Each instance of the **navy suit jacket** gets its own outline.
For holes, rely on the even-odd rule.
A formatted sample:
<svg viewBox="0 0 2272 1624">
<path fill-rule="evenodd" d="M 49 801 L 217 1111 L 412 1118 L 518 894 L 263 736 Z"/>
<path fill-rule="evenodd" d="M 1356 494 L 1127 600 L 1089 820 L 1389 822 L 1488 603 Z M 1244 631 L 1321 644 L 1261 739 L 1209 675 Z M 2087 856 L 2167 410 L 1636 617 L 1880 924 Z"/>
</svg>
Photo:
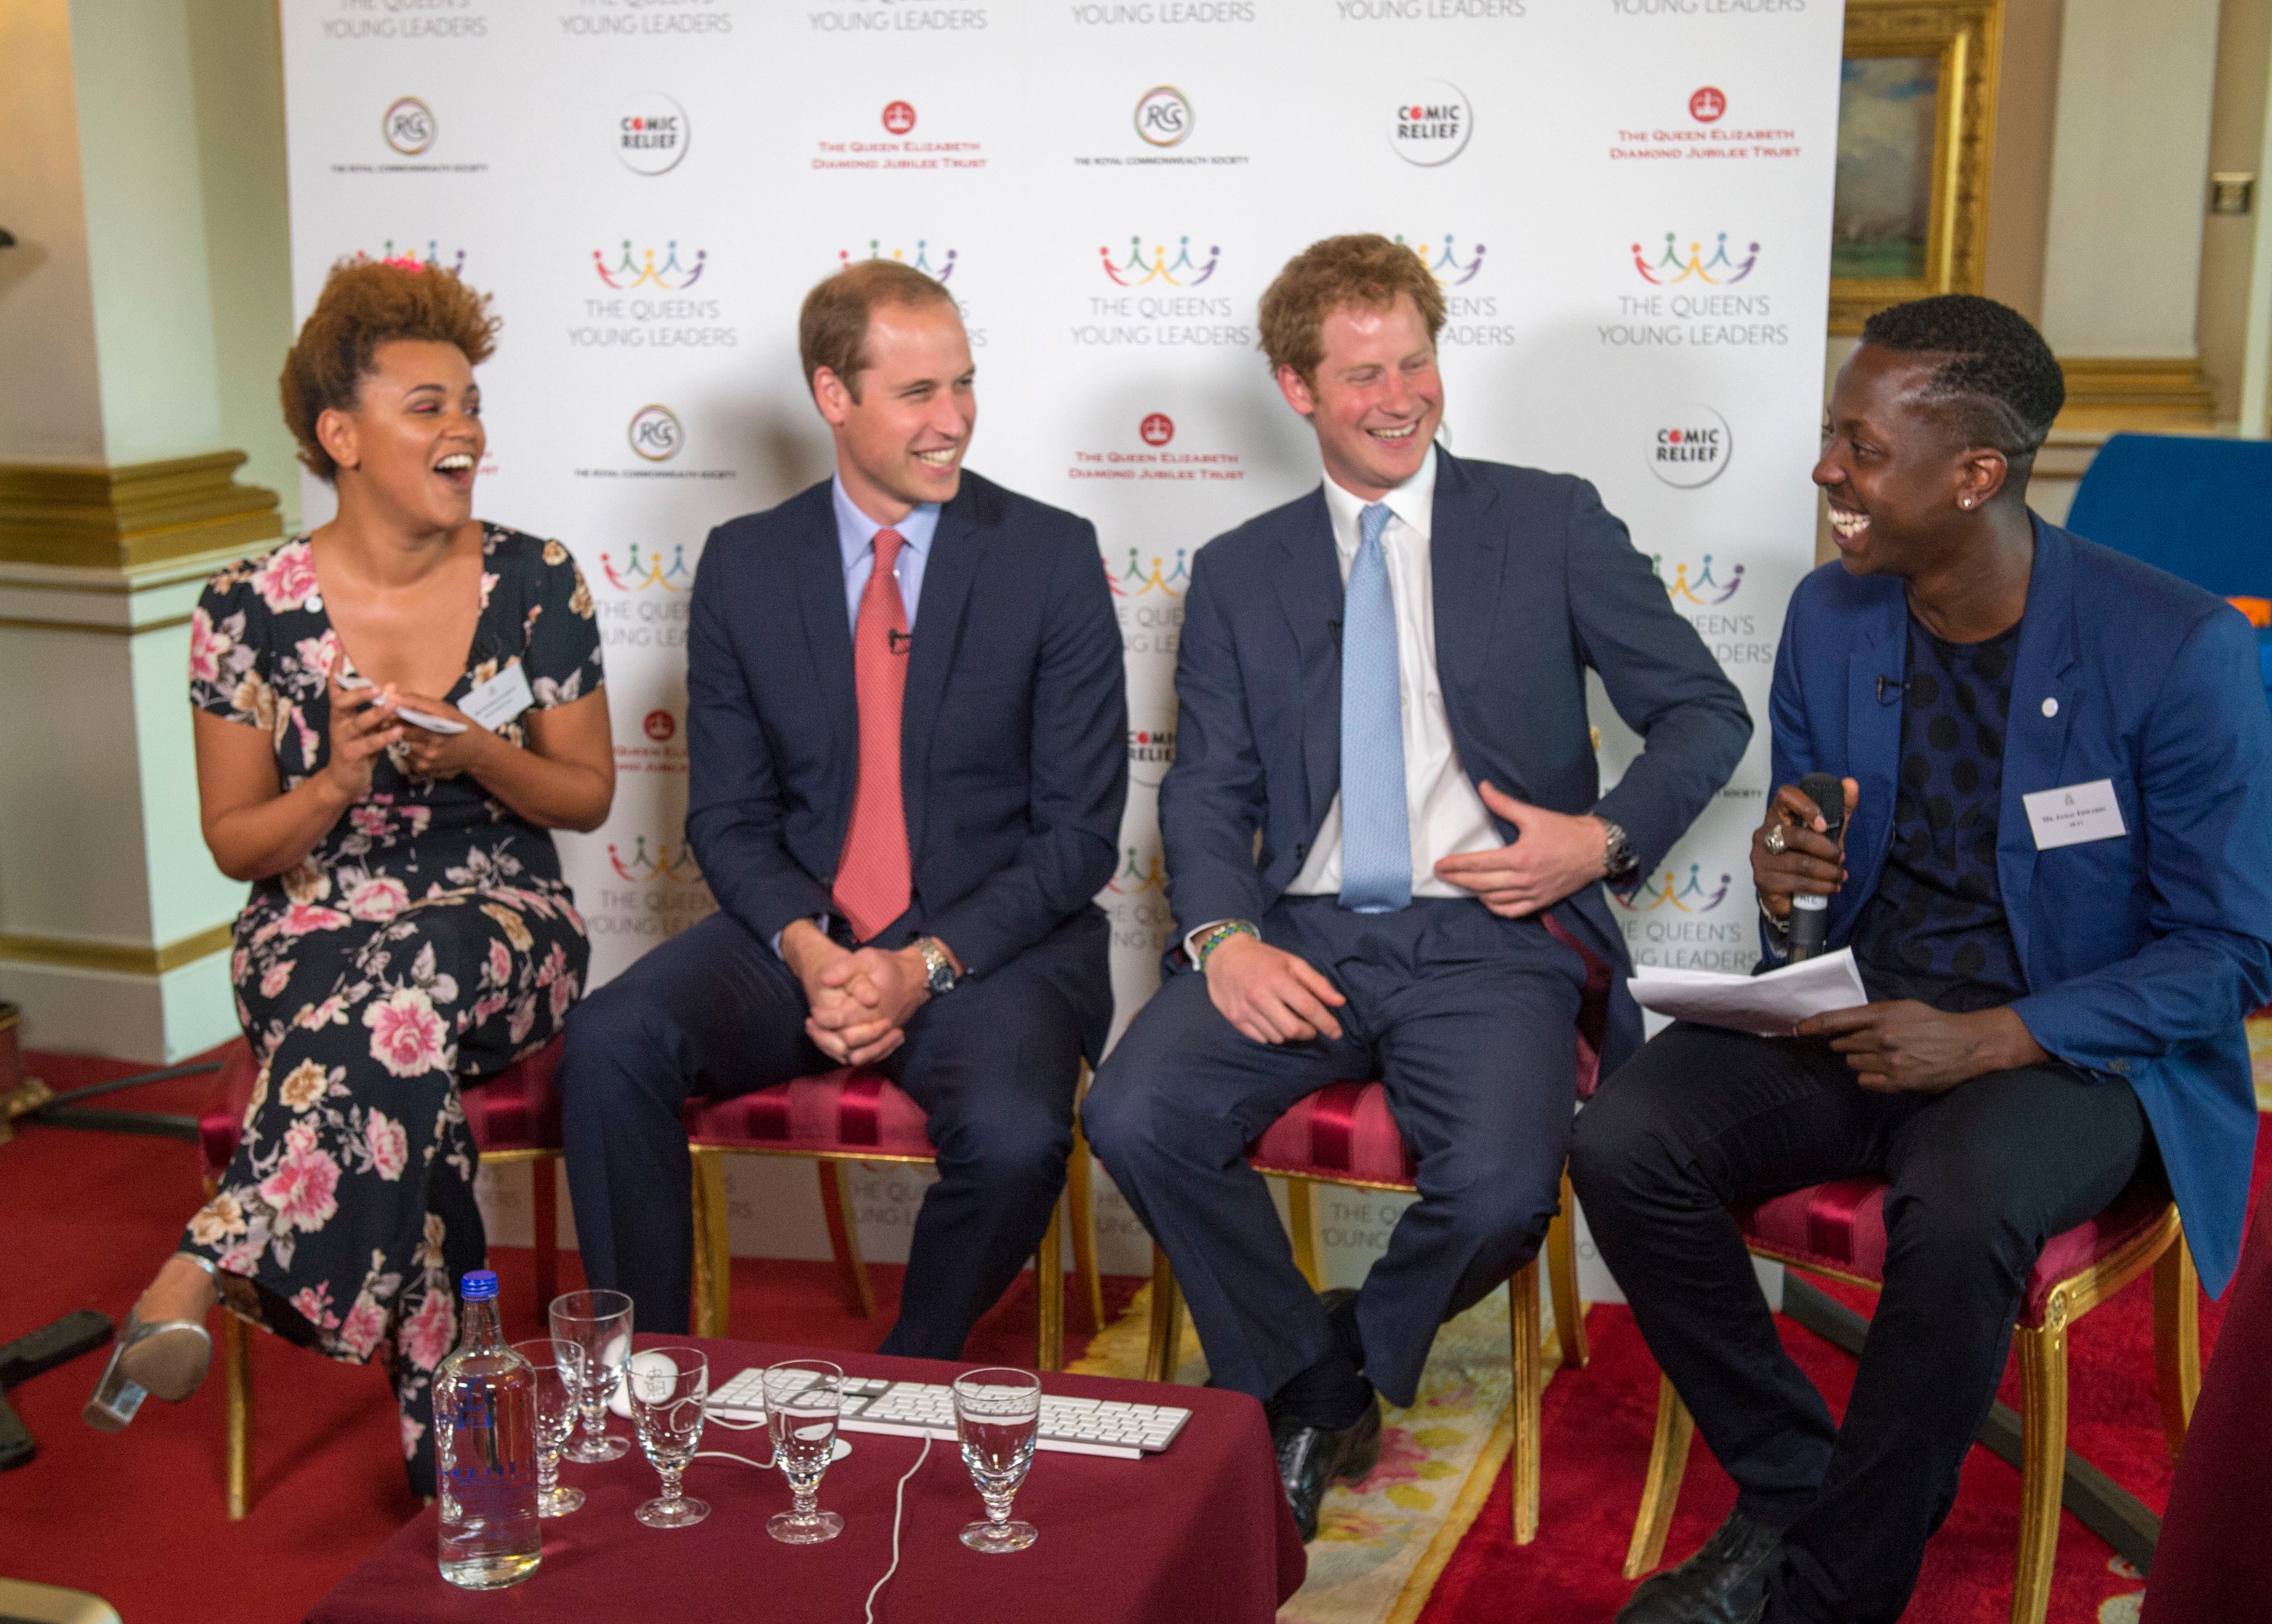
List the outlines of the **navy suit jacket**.
<svg viewBox="0 0 2272 1624">
<path fill-rule="evenodd" d="M 2020 633 L 2004 749 L 1997 861 L 2001 895 L 2029 990 L 2013 1007 L 2044 1051 L 2137 1094 L 2154 1131 L 2204 1283 L 2220 1292 L 2237 1264 L 2258 1125 L 2243 1017 L 2272 997 L 2272 715 L 2264 701 L 2253 631 L 2239 614 L 2207 591 L 2037 519 L 2034 565 Z M 1845 945 L 1863 904 L 1874 892 L 1889 842 L 1899 763 L 1907 614 L 1904 584 L 1895 578 L 1851 576 L 1835 562 L 1812 573 L 1792 596 L 1771 696 L 1775 782 L 1783 785 L 1817 770 L 1857 779 L 1861 797 L 1846 830 L 1848 882 L 1831 902 L 1828 945 Z M 2109 778 L 2127 834 L 2038 852 L 2022 797 Z"/>
<path fill-rule="evenodd" d="M 1589 483 L 1575 477 L 1456 458 L 1439 447 L 1431 542 L 1437 665 L 1455 747 L 1467 777 L 1559 813 L 1596 812 L 1627 831 L 1644 873 L 1650 872 L 1736 768 L 1752 731 L 1745 703 Z M 1340 787 L 1340 629 L 1344 590 L 1323 487 L 1214 540 L 1196 555 L 1177 658 L 1177 754 L 1161 790 L 1160 809 L 1173 909 L 1184 929 L 1220 918 L 1259 919 L 1297 874 Z M 1626 989 L 1626 951 L 1599 886 L 1586 886 L 1557 910 L 1613 968 L 1609 1037 L 1601 1059 L 1604 1075 L 1640 1043 L 1640 1018 Z M 1612 704 L 1648 746 L 1608 797 L 1601 796 L 1583 683 L 1586 667 L 1598 671 Z"/>
<path fill-rule="evenodd" d="M 916 905 L 923 930 L 948 942 L 973 976 L 995 969 L 1082 913 L 1113 873 L 1127 779 L 1123 647 L 1092 524 L 998 487 L 966 469 L 957 496 L 944 506 L 926 566 L 913 633 L 902 721 L 902 790 Z M 833 911 L 831 888 L 852 813 L 859 732 L 853 646 L 830 483 L 822 482 L 770 511 L 730 520 L 710 534 L 696 574 L 689 632 L 689 842 L 717 902 L 763 940 L 798 918 Z M 1100 1044 L 1110 1009 L 1102 917 L 1098 913 L 1094 975 L 1103 995 L 1090 1046 Z"/>
</svg>

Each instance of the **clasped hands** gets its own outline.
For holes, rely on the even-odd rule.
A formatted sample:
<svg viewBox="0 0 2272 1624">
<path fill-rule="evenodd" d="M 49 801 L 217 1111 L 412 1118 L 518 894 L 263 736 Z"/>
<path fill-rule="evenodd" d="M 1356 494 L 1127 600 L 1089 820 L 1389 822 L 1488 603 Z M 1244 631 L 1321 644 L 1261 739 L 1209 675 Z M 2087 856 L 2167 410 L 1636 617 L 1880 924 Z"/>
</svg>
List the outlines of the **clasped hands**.
<svg viewBox="0 0 2272 1624">
<path fill-rule="evenodd" d="M 1845 1059 L 1861 1087 L 1877 1092 L 1938 1094 L 1990 1072 L 2042 1063 L 2049 1058 L 2009 1007 L 1962 1014 L 1943 1013 L 1917 999 L 1902 999 L 1873 1003 L 1807 1018 L 1793 1029 L 1799 1037 L 1825 1038 Z M 1779 787 L 1751 844 L 1753 867 L 1761 907 L 1772 918 L 1788 920 L 1795 893 L 1830 896 L 1847 880 L 1842 838 L 1831 840 L 1820 811 L 1795 785 Z M 1858 782 L 1850 777 L 1842 781 L 1847 819 L 1858 805 Z M 1771 847 L 1770 835 L 1779 829 L 1782 839 Z"/>
<path fill-rule="evenodd" d="M 798 919 L 784 929 L 781 939 L 781 954 L 803 988 L 810 1007 L 804 1030 L 818 1048 L 841 1066 L 863 1066 L 885 1058 L 905 1042 L 905 1024 L 930 996 L 927 967 L 920 949 L 914 945 L 894 951 L 869 947 L 848 949 L 832 939 L 809 919 Z M 959 976 L 964 968 L 951 948 L 942 943 Z"/>
</svg>

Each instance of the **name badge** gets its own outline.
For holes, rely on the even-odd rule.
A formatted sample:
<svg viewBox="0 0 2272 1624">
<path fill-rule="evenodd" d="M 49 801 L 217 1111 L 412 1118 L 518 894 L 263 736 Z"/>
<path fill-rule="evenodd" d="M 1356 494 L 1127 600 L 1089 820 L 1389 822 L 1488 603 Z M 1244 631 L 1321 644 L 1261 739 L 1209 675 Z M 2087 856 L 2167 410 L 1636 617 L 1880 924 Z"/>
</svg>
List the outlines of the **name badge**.
<svg viewBox="0 0 2272 1624">
<path fill-rule="evenodd" d="M 534 702 L 533 692 L 521 664 L 516 661 L 469 692 L 457 707 L 487 730 L 495 730 L 528 708 Z"/>
<path fill-rule="evenodd" d="M 2022 800 L 2038 851 L 2126 835 L 2126 829 L 2111 779 L 2103 779 L 2024 795 Z"/>
</svg>

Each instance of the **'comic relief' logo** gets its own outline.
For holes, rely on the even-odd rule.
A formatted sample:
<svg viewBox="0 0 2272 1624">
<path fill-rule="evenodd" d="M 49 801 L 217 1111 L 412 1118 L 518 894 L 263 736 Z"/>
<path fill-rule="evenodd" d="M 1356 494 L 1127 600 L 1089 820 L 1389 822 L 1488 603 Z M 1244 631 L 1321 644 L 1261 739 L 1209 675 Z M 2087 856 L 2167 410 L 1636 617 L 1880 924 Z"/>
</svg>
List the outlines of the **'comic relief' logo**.
<svg viewBox="0 0 2272 1624">
<path fill-rule="evenodd" d="M 658 176 L 675 168 L 685 156 L 691 139 L 691 123 L 684 111 L 672 98 L 649 91 L 619 109 L 611 131 L 617 156 L 626 168 L 643 176 Z"/>
<path fill-rule="evenodd" d="M 417 97 L 405 96 L 395 101 L 386 109 L 382 120 L 382 133 L 389 148 L 404 156 L 420 156 L 432 146 L 438 132 L 437 122 L 429 106 Z"/>
<path fill-rule="evenodd" d="M 1177 731 L 1172 728 L 1130 730 L 1127 734 L 1127 756 L 1132 781 L 1151 787 L 1158 787 L 1174 759 Z"/>
<path fill-rule="evenodd" d="M 1663 483 L 1681 489 L 1695 489 L 1709 483 L 1723 472 L 1732 453 L 1732 434 L 1723 416 L 1712 408 L 1692 401 L 1680 406 L 1647 431 L 1644 449 L 1650 471 Z"/>
<path fill-rule="evenodd" d="M 691 266 L 681 263 L 676 240 L 668 241 L 662 266 L 657 267 L 655 252 L 650 246 L 635 255 L 631 239 L 624 239 L 619 260 L 611 269 L 602 251 L 593 250 L 592 258 L 598 277 L 609 288 L 627 292 L 648 286 L 671 292 L 683 292 L 693 287 L 701 278 L 706 266 L 706 250 L 696 250 Z"/>
<path fill-rule="evenodd" d="M 1756 240 L 1749 243 L 1745 257 L 1738 262 L 1729 251 L 1727 232 L 1718 233 L 1715 251 L 1708 261 L 1703 257 L 1700 242 L 1691 241 L 1685 259 L 1678 248 L 1676 232 L 1666 232 L 1664 252 L 1652 262 L 1640 242 L 1631 245 L 1634 267 L 1644 281 L 1655 286 L 1676 286 L 1693 279 L 1713 285 L 1731 285 L 1745 280 L 1756 266 L 1761 246 Z"/>
<path fill-rule="evenodd" d="M 1179 288 L 1197 287 L 1209 280 L 1218 267 L 1221 252 L 1219 246 L 1210 246 L 1205 265 L 1198 264 L 1193 258 L 1189 236 L 1180 237 L 1178 255 L 1173 264 L 1169 263 L 1163 244 L 1155 243 L 1147 260 L 1141 236 L 1132 234 L 1130 254 L 1125 262 L 1117 262 L 1110 246 L 1100 246 L 1099 252 L 1102 271 L 1112 282 L 1123 288 L 1140 288 L 1155 282 Z"/>
<path fill-rule="evenodd" d="M 934 265 L 925 239 L 917 239 L 912 260 L 904 248 L 895 249 L 887 257 L 880 249 L 880 239 L 871 239 L 867 259 L 886 258 L 908 265 L 944 285 L 951 280 L 957 263 L 957 250 L 945 249 Z M 848 250 L 839 250 L 838 269 L 847 268 L 863 258 Z"/>
<path fill-rule="evenodd" d="M 1450 161 L 1464 151 L 1474 129 L 1470 101 L 1458 87 L 1442 80 L 1426 80 L 1409 88 L 1396 101 L 1386 130 L 1390 145 L 1401 159 L 1423 167 L 1435 167 Z"/>
</svg>

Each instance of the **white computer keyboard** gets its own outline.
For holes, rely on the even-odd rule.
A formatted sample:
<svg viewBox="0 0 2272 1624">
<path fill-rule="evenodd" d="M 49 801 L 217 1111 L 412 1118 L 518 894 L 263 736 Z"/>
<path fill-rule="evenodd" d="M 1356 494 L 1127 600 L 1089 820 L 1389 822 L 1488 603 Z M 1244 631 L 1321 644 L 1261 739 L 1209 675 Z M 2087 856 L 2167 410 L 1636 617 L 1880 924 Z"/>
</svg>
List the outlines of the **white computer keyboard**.
<svg viewBox="0 0 2272 1624">
<path fill-rule="evenodd" d="M 1036 1444 L 1039 1449 L 1132 1459 L 1164 1450 L 1191 1417 L 1188 1409 L 1043 1395 Z M 947 1385 L 846 1377 L 839 1426 L 842 1432 L 956 1439 L 952 1389 Z M 763 1419 L 762 1366 L 743 1369 L 710 1395 L 708 1410 L 736 1420 Z"/>
</svg>

